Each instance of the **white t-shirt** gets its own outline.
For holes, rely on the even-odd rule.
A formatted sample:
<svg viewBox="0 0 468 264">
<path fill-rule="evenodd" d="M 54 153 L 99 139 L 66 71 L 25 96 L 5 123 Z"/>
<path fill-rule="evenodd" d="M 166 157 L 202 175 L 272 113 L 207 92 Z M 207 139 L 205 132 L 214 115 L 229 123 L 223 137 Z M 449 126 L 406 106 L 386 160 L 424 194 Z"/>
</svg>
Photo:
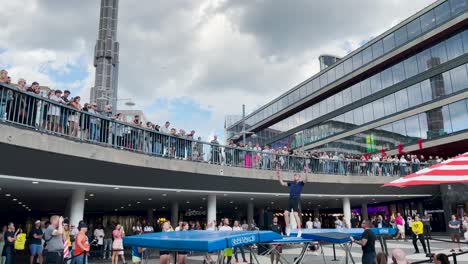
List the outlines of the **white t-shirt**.
<svg viewBox="0 0 468 264">
<path fill-rule="evenodd" d="M 98 239 L 98 245 L 103 245 L 104 231 L 103 229 L 95 229 L 94 232 L 94 237 Z"/>
<path fill-rule="evenodd" d="M 313 227 L 317 229 L 321 229 L 321 222 L 319 221 L 314 221 L 313 223 Z"/>
<path fill-rule="evenodd" d="M 154 232 L 154 228 L 151 226 L 148 225 L 144 227 L 144 233 L 149 233 Z"/>
<path fill-rule="evenodd" d="M 48 111 L 47 115 L 60 116 L 60 107 L 53 104 L 49 104 Z M 49 99 L 56 102 L 61 103 L 65 103 L 62 98 L 59 97 L 54 94 L 52 95 L 51 95 Z"/>
<path fill-rule="evenodd" d="M 243 229 L 239 226 L 235 227 L 233 227 L 232 230 L 235 231 L 242 231 Z"/>
<path fill-rule="evenodd" d="M 312 221 L 308 221 L 306 222 L 306 226 L 308 229 L 312 229 L 313 227 L 313 222 Z"/>
<path fill-rule="evenodd" d="M 180 226 L 177 226 L 175 229 L 175 231 L 180 231 Z"/>
<path fill-rule="evenodd" d="M 223 226 L 219 228 L 219 231 L 232 231 L 233 229 L 229 226 Z"/>
</svg>

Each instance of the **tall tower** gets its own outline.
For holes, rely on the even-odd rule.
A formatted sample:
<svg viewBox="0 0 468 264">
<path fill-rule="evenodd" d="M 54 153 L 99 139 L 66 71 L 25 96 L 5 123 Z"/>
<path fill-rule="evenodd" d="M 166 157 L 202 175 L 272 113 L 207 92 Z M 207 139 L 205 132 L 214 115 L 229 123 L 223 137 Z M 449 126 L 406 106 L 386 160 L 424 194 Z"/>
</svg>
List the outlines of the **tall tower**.
<svg viewBox="0 0 468 264">
<path fill-rule="evenodd" d="M 92 103 L 96 103 L 98 107 L 98 110 L 102 111 L 106 105 L 112 105 L 112 112 L 115 113 L 117 106 L 118 84 L 119 54 L 119 44 L 116 40 L 117 32 L 118 10 L 118 0 L 101 0 L 99 29 L 98 38 L 95 46 L 94 65 L 96 69 L 95 78 L 95 85 L 91 89 L 91 93 L 90 98 Z"/>
</svg>

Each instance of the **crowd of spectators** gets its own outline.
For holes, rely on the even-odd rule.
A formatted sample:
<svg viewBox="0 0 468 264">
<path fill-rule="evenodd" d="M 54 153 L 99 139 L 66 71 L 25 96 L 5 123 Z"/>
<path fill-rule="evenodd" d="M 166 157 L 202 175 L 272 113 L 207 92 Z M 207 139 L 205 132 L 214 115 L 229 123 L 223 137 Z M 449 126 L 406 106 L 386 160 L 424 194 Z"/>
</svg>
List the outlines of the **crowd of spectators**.
<svg viewBox="0 0 468 264">
<path fill-rule="evenodd" d="M 106 106 L 100 111 L 95 103 L 85 103 L 81 106 L 81 96 L 73 96 L 70 91 L 51 90 L 46 93 L 41 93 L 38 82 L 33 82 L 29 87 L 24 79 L 19 79 L 17 84 L 12 84 L 7 70 L 0 70 L 0 83 L 10 84 L 20 92 L 0 87 L 0 120 L 5 120 L 64 136 L 68 136 L 97 143 L 163 157 L 203 162 L 209 162 L 213 164 L 270 170 L 277 168 L 288 171 L 300 171 L 306 166 L 313 173 L 348 175 L 389 176 L 403 176 L 443 160 L 437 156 L 426 159 L 423 155 L 418 156 L 409 154 L 401 155 L 370 154 L 356 155 L 334 152 L 303 151 L 299 148 L 294 150 L 286 146 L 277 147 L 263 146 L 250 141 L 245 144 L 241 142 L 237 144 L 231 139 L 226 145 L 221 145 L 216 135 L 211 139 L 210 143 L 202 142 L 202 137 L 195 137 L 195 129 L 189 132 L 171 127 L 171 123 L 167 120 L 163 126 L 149 122 L 143 123 L 139 115 L 135 115 L 129 123 L 120 112 L 114 115 L 110 105 Z M 45 97 L 49 100 L 40 100 L 27 94 Z"/>
</svg>

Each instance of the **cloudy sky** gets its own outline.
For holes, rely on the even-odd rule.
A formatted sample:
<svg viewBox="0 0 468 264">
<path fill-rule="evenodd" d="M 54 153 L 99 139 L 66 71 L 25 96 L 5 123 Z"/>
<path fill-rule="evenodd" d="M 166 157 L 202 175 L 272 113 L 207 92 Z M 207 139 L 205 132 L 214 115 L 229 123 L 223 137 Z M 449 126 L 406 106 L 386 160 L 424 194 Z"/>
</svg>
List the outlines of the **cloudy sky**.
<svg viewBox="0 0 468 264">
<path fill-rule="evenodd" d="M 176 128 L 194 129 L 205 139 L 214 134 L 223 135 L 224 115 L 241 113 L 241 104 L 246 104 L 248 113 L 266 103 L 305 79 L 318 72 L 318 56 L 324 52 L 343 56 L 431 3 L 434 0 L 322 0 L 156 0 L 120 0 L 120 6 L 117 38 L 120 44 L 119 98 L 133 98 L 136 104 L 135 109 L 143 109 L 148 119 L 159 124 L 169 119 Z M 70 89 L 73 95 L 79 95 L 87 101 L 89 97 L 89 91 L 94 82 L 93 52 L 98 30 L 100 0 L 65 1 L 61 0 L 0 0 L 0 68 L 7 68 L 14 81 L 23 76 L 29 83 L 36 81 L 56 89 Z"/>
</svg>

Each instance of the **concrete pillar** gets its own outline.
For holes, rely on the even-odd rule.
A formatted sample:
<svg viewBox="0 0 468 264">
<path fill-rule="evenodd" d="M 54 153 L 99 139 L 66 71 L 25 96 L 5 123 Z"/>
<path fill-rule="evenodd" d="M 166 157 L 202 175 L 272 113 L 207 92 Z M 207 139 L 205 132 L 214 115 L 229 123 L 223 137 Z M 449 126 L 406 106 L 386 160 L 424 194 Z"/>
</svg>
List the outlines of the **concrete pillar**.
<svg viewBox="0 0 468 264">
<path fill-rule="evenodd" d="M 73 190 L 72 193 L 71 198 L 69 201 L 69 205 L 68 207 L 70 211 L 69 219 L 70 221 L 70 225 L 74 225 L 78 227 L 79 221 L 83 220 L 84 216 L 85 199 L 85 195 L 86 191 L 83 189 L 79 189 L 77 190 Z"/>
<path fill-rule="evenodd" d="M 208 196 L 207 203 L 207 222 L 212 221 L 218 222 L 217 221 L 217 199 L 215 194 L 211 194 Z"/>
<path fill-rule="evenodd" d="M 249 201 L 248 203 L 247 214 L 247 222 L 249 225 L 254 222 L 254 206 L 253 201 Z"/>
<path fill-rule="evenodd" d="M 152 226 L 153 225 L 154 225 L 153 209 L 152 208 L 148 208 L 147 211 L 147 223 Z"/>
<path fill-rule="evenodd" d="M 259 211 L 259 217 L 258 224 L 259 228 L 263 228 L 267 226 L 266 224 L 265 226 L 265 217 L 264 219 L 265 212 L 264 208 L 260 208 Z"/>
<path fill-rule="evenodd" d="M 345 220 L 344 225 L 345 223 L 345 227 L 349 227 L 350 225 L 351 216 L 351 212 L 350 199 L 348 197 L 344 197 L 346 198 L 343 198 L 343 211 Z"/>
<path fill-rule="evenodd" d="M 362 220 L 369 220 L 368 213 L 368 211 L 367 204 L 363 203 L 361 206 L 361 214 Z"/>
<path fill-rule="evenodd" d="M 172 204 L 171 209 L 171 223 L 173 226 L 177 226 L 179 221 L 179 203 L 176 201 L 175 200 Z"/>
</svg>

